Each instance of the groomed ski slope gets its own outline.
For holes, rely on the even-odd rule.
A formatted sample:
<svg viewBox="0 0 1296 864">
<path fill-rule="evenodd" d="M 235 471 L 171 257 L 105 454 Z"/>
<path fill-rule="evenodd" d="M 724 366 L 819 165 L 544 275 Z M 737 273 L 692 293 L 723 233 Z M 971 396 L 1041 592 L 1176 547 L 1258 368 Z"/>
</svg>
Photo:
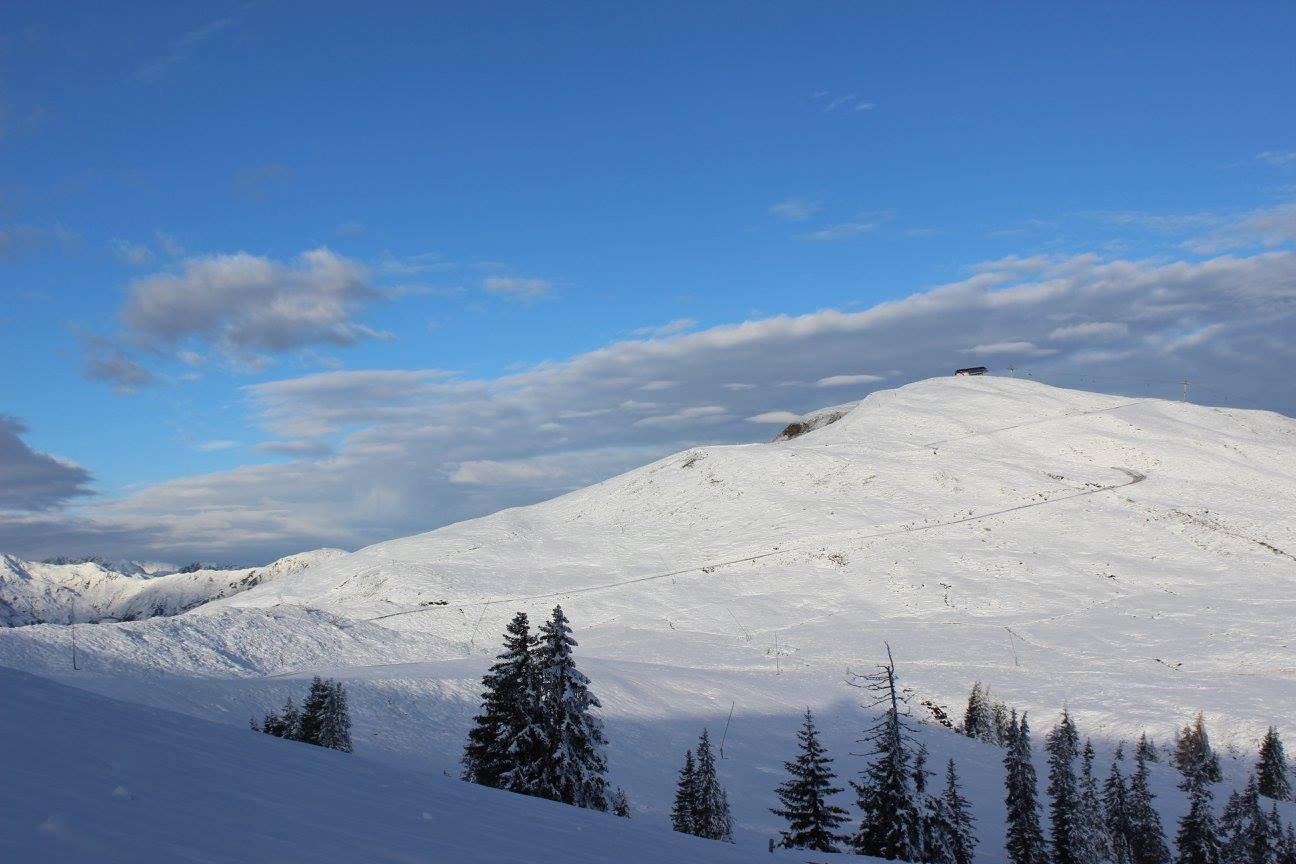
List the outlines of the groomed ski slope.
<svg viewBox="0 0 1296 864">
<path fill-rule="evenodd" d="M 430 773 L 399 769 L 338 752 L 282 740 L 157 709 L 129 705 L 11 670 L 0 669 L 0 738 L 4 743 L 4 782 L 0 784 L 0 851 L 6 861 L 81 864 L 173 864 L 224 862 L 291 864 L 403 862 L 505 864 L 538 859 L 578 864 L 688 862 L 723 864 L 771 860 L 769 855 L 681 835 L 643 823 L 474 786 Z M 787 854 L 775 860 L 800 862 L 805 857 Z"/>
<path fill-rule="evenodd" d="M 741 841 L 762 846 L 778 827 L 768 809 L 802 709 L 812 706 L 844 774 L 862 768 L 854 740 L 866 722 L 844 673 L 874 664 L 890 642 L 918 717 L 934 722 L 925 701 L 959 714 L 973 680 L 989 683 L 997 697 L 1029 711 L 1040 734 L 1066 703 L 1106 763 L 1115 741 L 1146 731 L 1165 745 L 1174 727 L 1202 709 L 1233 781 L 1241 777 L 1267 724 L 1286 726 L 1296 699 L 1296 422 L 1280 415 L 1063 390 L 1021 379 L 937 378 L 871 395 L 834 424 L 778 443 L 697 447 L 560 498 L 362 549 L 174 618 L 77 628 L 83 669 L 69 673 L 67 627 L 35 626 L 0 632 L 0 662 L 118 696 L 241 725 L 319 672 L 345 679 L 353 691 L 358 750 L 377 759 L 454 772 L 478 688 L 508 617 L 521 608 L 538 621 L 559 601 L 576 627 L 579 660 L 604 704 L 613 782 L 625 786 L 647 817 L 664 823 L 678 761 L 705 724 L 727 741 L 721 776 L 728 783 Z M 936 766 L 955 756 L 973 794 L 986 863 L 1003 860 L 999 751 L 943 732 L 933 725 L 925 734 Z M 1178 818 L 1173 777 L 1157 776 L 1166 818 Z"/>
</svg>

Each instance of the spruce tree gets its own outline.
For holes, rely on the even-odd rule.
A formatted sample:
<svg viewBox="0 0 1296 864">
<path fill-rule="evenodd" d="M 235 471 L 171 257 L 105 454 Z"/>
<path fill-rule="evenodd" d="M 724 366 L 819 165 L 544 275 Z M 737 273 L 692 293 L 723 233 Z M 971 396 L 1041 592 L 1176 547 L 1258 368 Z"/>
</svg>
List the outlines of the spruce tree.
<svg viewBox="0 0 1296 864">
<path fill-rule="evenodd" d="M 1243 793 L 1232 791 L 1221 816 L 1219 832 L 1220 840 L 1220 859 L 1227 864 L 1274 864 L 1280 849 L 1273 836 L 1273 827 L 1269 818 L 1260 806 L 1260 799 L 1256 782 L 1252 779 Z M 1279 842 L 1281 841 L 1281 828 L 1279 827 Z"/>
<path fill-rule="evenodd" d="M 671 813 L 672 829 L 681 833 L 694 834 L 696 825 L 694 814 L 694 808 L 697 797 L 697 782 L 696 767 L 692 750 L 686 751 L 686 757 L 678 778 L 675 797 Z"/>
<path fill-rule="evenodd" d="M 1154 764 L 1160 762 L 1160 757 L 1153 742 L 1148 739 L 1145 732 L 1141 735 L 1136 747 L 1136 756 L 1140 756 L 1148 763 Z"/>
<path fill-rule="evenodd" d="M 283 732 L 283 722 L 281 717 L 277 712 L 269 711 L 264 716 L 259 730 L 267 734 L 276 737 L 284 737 Z"/>
<path fill-rule="evenodd" d="M 1278 864 L 1296 864 L 1296 830 L 1290 822 L 1286 828 L 1279 846 Z"/>
<path fill-rule="evenodd" d="M 1085 857 L 1096 864 L 1109 864 L 1112 860 L 1112 849 L 1104 821 L 1104 810 L 1093 768 L 1095 756 L 1091 741 L 1086 739 L 1081 761 L 1080 794 L 1080 817 L 1077 824 L 1080 829 L 1080 838 Z"/>
<path fill-rule="evenodd" d="M 1202 773 L 1204 781 L 1208 783 L 1219 783 L 1222 777 L 1219 761 L 1211 746 L 1205 727 L 1203 716 L 1199 712 L 1193 724 L 1184 727 L 1177 736 L 1174 764 L 1181 774 L 1186 775 L 1191 771 Z"/>
<path fill-rule="evenodd" d="M 348 752 L 353 750 L 350 732 L 351 722 L 347 696 L 342 682 L 329 680 L 326 684 L 327 688 L 318 733 L 317 743 L 323 747 Z"/>
<path fill-rule="evenodd" d="M 1127 783 L 1120 770 L 1119 759 L 1113 759 L 1111 769 L 1103 788 L 1104 823 L 1107 834 L 1111 861 L 1115 864 L 1132 864 L 1132 838 L 1134 831 L 1129 809 L 1129 791 Z"/>
<path fill-rule="evenodd" d="M 1010 720 L 1005 761 L 1006 804 L 1008 817 L 1006 847 L 1010 864 L 1046 864 L 1048 857 L 1040 821 L 1040 815 L 1037 797 L 1037 778 L 1032 759 L 1028 722 L 1025 712 L 1018 723 L 1014 711 Z"/>
<path fill-rule="evenodd" d="M 306 699 L 302 707 L 299 726 L 299 740 L 310 744 L 319 745 L 325 710 L 331 695 L 331 687 L 319 676 L 314 676 L 310 685 Z"/>
<path fill-rule="evenodd" d="M 872 675 L 857 677 L 853 683 L 871 693 L 870 709 L 883 708 L 882 717 L 865 732 L 860 742 L 869 746 L 871 760 L 860 782 L 853 782 L 862 816 L 858 830 L 851 840 L 855 853 L 895 860 L 915 861 L 920 859 L 922 851 L 920 812 L 921 803 L 915 789 L 910 749 L 913 745 L 913 736 L 907 725 L 907 714 L 898 688 L 894 663 L 888 646 L 888 660 Z"/>
<path fill-rule="evenodd" d="M 555 606 L 551 619 L 542 626 L 535 661 L 539 675 L 546 750 L 537 775 L 538 782 L 533 794 L 572 805 L 599 810 L 607 810 L 605 738 L 601 721 L 591 712 L 601 704 L 589 689 L 589 679 L 577 669 L 572 651 L 578 644 L 571 636 L 571 629 L 561 606 Z"/>
<path fill-rule="evenodd" d="M 950 759 L 947 764 L 946 783 L 941 798 L 950 829 L 949 846 L 953 864 L 972 864 L 977 843 L 974 830 L 974 821 L 968 800 L 962 796 L 958 782 L 954 760 Z"/>
<path fill-rule="evenodd" d="M 534 684 L 535 671 L 531 654 L 534 642 L 530 633 L 528 615 L 519 611 L 507 626 L 504 638 L 504 649 L 482 679 L 482 707 L 474 720 L 462 758 L 463 780 L 502 789 L 505 785 L 504 776 L 515 764 L 515 754 L 513 747 L 521 734 L 538 716 L 538 706 L 533 703 L 538 692 Z"/>
<path fill-rule="evenodd" d="M 1150 788 L 1148 762 L 1141 746 L 1136 751 L 1135 760 L 1136 770 L 1131 779 L 1128 801 L 1128 810 L 1131 827 L 1129 838 L 1132 864 L 1169 864 L 1171 859 L 1160 817 L 1153 803 L 1155 797 Z"/>
<path fill-rule="evenodd" d="M 279 736 L 291 740 L 303 740 L 301 736 L 301 714 L 297 707 L 291 693 L 287 698 L 283 709 L 278 716 L 279 724 Z"/>
<path fill-rule="evenodd" d="M 630 806 L 627 795 L 622 788 L 618 786 L 615 791 L 611 799 L 611 810 L 614 815 L 625 818 L 630 818 L 631 814 L 630 810 Z"/>
<path fill-rule="evenodd" d="M 1176 836 L 1178 849 L 1177 864 L 1220 864 L 1220 846 L 1216 821 L 1214 816 L 1209 763 L 1203 759 L 1195 763 L 1185 759 L 1180 787 L 1188 796 L 1188 810 L 1180 819 Z"/>
<path fill-rule="evenodd" d="M 994 702 L 992 713 L 995 731 L 995 742 L 1000 746 L 1006 746 L 1012 734 L 1010 726 L 1010 711 L 1003 702 Z"/>
<path fill-rule="evenodd" d="M 788 829 L 780 832 L 780 846 L 790 849 L 804 849 L 821 852 L 838 852 L 838 842 L 847 840 L 836 831 L 847 818 L 847 811 L 828 800 L 844 789 L 835 785 L 836 775 L 832 768 L 832 760 L 820 743 L 811 711 L 807 707 L 801 729 L 797 733 L 799 752 L 794 761 L 784 762 L 784 768 L 791 776 L 775 790 L 782 806 L 770 811 L 788 821 Z"/>
<path fill-rule="evenodd" d="M 1065 708 L 1059 722 L 1046 737 L 1045 749 L 1048 755 L 1048 786 L 1052 858 L 1053 864 L 1093 864 L 1084 857 L 1083 845 L 1080 841 L 1080 797 L 1074 764 L 1078 754 L 1078 733 Z"/>
<path fill-rule="evenodd" d="M 1259 794 L 1275 800 L 1289 800 L 1292 796 L 1292 790 L 1288 775 L 1288 769 L 1283 744 L 1275 727 L 1270 725 L 1260 747 L 1256 776 Z"/>
<path fill-rule="evenodd" d="M 984 688 L 979 680 L 974 685 L 970 694 L 963 722 L 962 731 L 967 737 L 991 743 L 998 743 L 998 732 L 996 728 L 993 708 L 990 701 L 988 688 Z"/>
<path fill-rule="evenodd" d="M 711 748 L 708 730 L 704 729 L 697 748 L 697 760 L 694 786 L 695 794 L 692 807 L 694 834 L 701 837 L 732 842 L 732 820 L 726 794 L 718 779 L 714 754 Z"/>
</svg>

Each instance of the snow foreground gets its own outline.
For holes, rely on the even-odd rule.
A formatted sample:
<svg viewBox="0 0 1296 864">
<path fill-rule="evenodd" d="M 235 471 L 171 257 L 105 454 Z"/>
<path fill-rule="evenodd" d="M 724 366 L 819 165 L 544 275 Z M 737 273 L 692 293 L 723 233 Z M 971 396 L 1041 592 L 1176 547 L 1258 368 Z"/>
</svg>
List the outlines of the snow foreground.
<svg viewBox="0 0 1296 864">
<path fill-rule="evenodd" d="M 1116 742 L 1145 730 L 1161 744 L 1200 708 L 1233 779 L 1241 777 L 1267 724 L 1281 725 L 1295 699 L 1296 421 L 1279 415 L 1062 390 L 1027 381 L 987 377 L 935 379 L 872 395 L 834 422 L 784 442 L 695 448 L 563 497 L 341 555 L 175 617 L 74 628 L 44 625 L 0 631 L 0 662 L 121 698 L 242 726 L 317 673 L 344 680 L 352 697 L 357 755 L 454 774 L 485 670 L 510 616 L 522 609 L 539 621 L 560 601 L 580 643 L 576 658 L 604 706 L 612 784 L 625 787 L 644 818 L 665 826 L 675 772 L 704 725 L 725 745 L 719 773 L 729 790 L 739 842 L 762 848 L 779 823 L 768 811 L 805 706 L 812 707 L 839 771 L 851 777 L 863 767 L 853 742 L 867 721 L 843 678 L 876 662 L 890 642 L 936 766 L 956 757 L 979 821 L 979 861 L 1003 861 L 1002 752 L 942 730 L 930 705 L 958 717 L 973 681 L 985 681 L 997 698 L 1029 711 L 1041 736 L 1065 703 L 1105 764 Z M 1168 826 L 1182 805 L 1169 776 L 1155 778 Z M 81 670 L 70 671 L 71 629 L 75 629 Z"/>
<path fill-rule="evenodd" d="M 351 755 L 278 739 L 161 710 L 126 704 L 11 670 L 0 669 L 0 740 L 5 741 L 5 782 L 0 785 L 0 839 L 8 861 L 131 863 L 136 864 L 198 862 L 474 862 L 508 864 L 540 857 L 567 862 L 695 862 L 699 864 L 768 861 L 769 855 L 678 834 L 639 822 L 476 786 L 433 774 L 394 768 Z M 797 861 L 804 858 L 780 855 L 776 860 Z"/>
</svg>

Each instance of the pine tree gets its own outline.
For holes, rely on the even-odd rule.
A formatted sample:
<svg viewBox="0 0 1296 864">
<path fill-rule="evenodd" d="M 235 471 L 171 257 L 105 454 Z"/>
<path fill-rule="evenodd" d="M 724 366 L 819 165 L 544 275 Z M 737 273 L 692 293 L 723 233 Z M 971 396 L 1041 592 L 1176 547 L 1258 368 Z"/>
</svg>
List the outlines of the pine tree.
<svg viewBox="0 0 1296 864">
<path fill-rule="evenodd" d="M 324 713 L 331 694 L 331 688 L 320 676 L 315 676 L 310 685 L 307 696 L 302 708 L 299 726 L 299 740 L 310 744 L 319 745 Z"/>
<path fill-rule="evenodd" d="M 482 680 L 482 700 L 480 712 L 474 719 L 461 761 L 463 766 L 462 778 L 470 782 L 500 788 L 505 787 L 504 776 L 515 764 L 513 745 L 539 712 L 534 703 L 537 690 L 534 686 L 535 671 L 531 654 L 534 642 L 530 633 L 528 615 L 519 611 L 507 626 L 504 639 L 504 649 Z"/>
<path fill-rule="evenodd" d="M 326 682 L 327 690 L 320 722 L 317 742 L 320 746 L 349 753 L 353 750 L 350 732 L 351 728 L 348 700 L 342 682 L 330 680 Z"/>
<path fill-rule="evenodd" d="M 971 813 L 970 802 L 961 795 L 955 768 L 954 760 L 950 759 L 947 764 L 945 787 L 941 797 L 950 828 L 949 843 L 953 864 L 972 864 L 977 843 L 974 831 L 974 819 Z"/>
<path fill-rule="evenodd" d="M 820 743 L 811 711 L 807 707 L 802 727 L 797 734 L 799 752 L 795 761 L 784 762 L 784 768 L 792 776 L 775 790 L 783 807 L 770 811 L 788 821 L 788 829 L 780 832 L 780 846 L 790 849 L 804 849 L 821 852 L 838 852 L 837 843 L 847 840 L 836 831 L 848 817 L 847 810 L 830 802 L 831 797 L 843 791 L 842 787 L 835 786 L 836 775 L 832 768 L 832 760 Z"/>
<path fill-rule="evenodd" d="M 1259 794 L 1275 800 L 1289 800 L 1292 796 L 1292 790 L 1288 775 L 1288 769 L 1283 744 L 1275 727 L 1270 725 L 1260 747 L 1256 776 Z"/>
<path fill-rule="evenodd" d="M 1177 737 L 1174 759 L 1175 767 L 1185 776 L 1191 771 L 1202 773 L 1204 781 L 1208 783 L 1219 783 L 1222 777 L 1219 761 L 1211 746 L 1204 724 L 1203 716 L 1199 712 L 1194 723 L 1183 728 Z"/>
<path fill-rule="evenodd" d="M 686 757 L 680 772 L 671 813 L 672 829 L 680 833 L 695 834 L 695 824 L 694 809 L 697 798 L 697 784 L 696 767 L 692 750 L 686 751 Z"/>
<path fill-rule="evenodd" d="M 1010 711 L 1003 702 L 994 702 L 992 713 L 995 731 L 995 742 L 1000 746 L 1007 746 L 1012 734 L 1010 726 Z"/>
<path fill-rule="evenodd" d="M 630 818 L 631 814 L 630 810 L 630 806 L 627 795 L 622 788 L 618 786 L 613 795 L 611 801 L 611 810 L 614 815 L 625 818 Z"/>
<path fill-rule="evenodd" d="M 732 822 L 727 796 L 718 779 L 714 754 L 711 748 L 708 730 L 704 729 L 697 748 L 697 758 L 694 788 L 695 794 L 692 807 L 694 834 L 701 837 L 732 842 Z"/>
<path fill-rule="evenodd" d="M 268 711 L 264 716 L 259 730 L 275 737 L 284 737 L 283 732 L 283 722 L 281 716 L 276 712 L 272 711 Z"/>
<path fill-rule="evenodd" d="M 1220 847 L 1217 826 L 1213 812 L 1213 796 L 1211 790 L 1209 763 L 1186 761 L 1180 788 L 1188 794 L 1189 809 L 1180 819 L 1177 832 L 1178 864 L 1220 864 Z"/>
<path fill-rule="evenodd" d="M 1296 829 L 1289 822 L 1282 837 L 1277 860 L 1278 864 L 1296 864 Z"/>
<path fill-rule="evenodd" d="M 1040 815 L 1037 797 L 1037 779 L 1032 759 L 1029 730 L 1025 712 L 1018 723 L 1014 711 L 1010 720 L 1005 760 L 1006 786 L 1006 802 L 1008 817 L 1006 847 L 1010 864 L 1047 864 L 1048 858 L 1040 822 Z"/>
<path fill-rule="evenodd" d="M 953 833 L 952 819 L 946 809 L 943 796 L 927 794 L 927 781 L 931 774 L 926 768 L 928 753 L 925 745 L 921 745 L 915 756 L 913 773 L 915 794 L 919 809 L 919 827 L 920 847 L 919 860 L 925 864 L 954 864 Z"/>
<path fill-rule="evenodd" d="M 1104 810 L 1093 769 L 1095 754 L 1090 740 L 1086 739 L 1081 762 L 1082 767 L 1080 781 L 1080 816 L 1078 823 L 1081 844 L 1086 858 L 1095 864 L 1110 864 L 1113 853 L 1104 822 Z"/>
<path fill-rule="evenodd" d="M 1079 837 L 1080 797 L 1074 766 L 1078 751 L 1078 734 L 1065 708 L 1059 722 L 1047 736 L 1045 748 L 1048 755 L 1049 777 L 1047 789 L 1050 801 L 1051 848 L 1053 864 L 1093 864 L 1083 857 L 1084 853 Z"/>
<path fill-rule="evenodd" d="M 1136 747 L 1136 756 L 1140 756 L 1148 763 L 1154 764 L 1160 762 L 1160 757 L 1153 742 L 1149 741 L 1145 733 L 1141 735 Z"/>
<path fill-rule="evenodd" d="M 1120 770 L 1119 759 L 1115 758 L 1112 763 L 1111 770 L 1103 788 L 1103 805 L 1105 813 L 1105 825 L 1112 864 L 1132 864 L 1133 857 L 1132 848 L 1133 826 L 1129 810 L 1129 788 Z"/>
<path fill-rule="evenodd" d="M 286 699 L 284 708 L 278 716 L 280 737 L 291 740 L 303 740 L 301 736 L 301 714 L 297 707 L 291 693 Z"/>
<path fill-rule="evenodd" d="M 1136 749 L 1135 761 L 1136 769 L 1131 779 L 1128 801 L 1128 810 L 1131 827 L 1129 838 L 1132 864 L 1169 864 L 1171 859 L 1160 817 L 1153 803 L 1155 796 L 1150 789 L 1148 764 L 1143 747 Z"/>
<path fill-rule="evenodd" d="M 1220 823 L 1220 859 L 1227 864 L 1274 864 L 1280 852 L 1279 845 L 1274 842 L 1272 823 L 1261 807 L 1256 781 L 1252 779 L 1243 793 L 1232 792 L 1223 811 Z M 1278 827 L 1280 841 L 1282 827 Z"/>
<path fill-rule="evenodd" d="M 572 651 L 578 644 L 570 635 L 572 631 L 560 606 L 555 606 L 551 619 L 542 626 L 535 660 L 540 678 L 541 703 L 547 749 L 537 773 L 538 782 L 534 794 L 573 805 L 598 810 L 607 810 L 605 738 L 601 721 L 591 712 L 601 704 L 589 689 L 589 679 L 577 669 Z"/>
<path fill-rule="evenodd" d="M 905 707 L 898 691 L 894 663 L 888 646 L 888 660 L 872 675 L 856 677 L 852 683 L 867 690 L 873 697 L 869 709 L 883 708 L 882 717 L 865 732 L 860 742 L 869 745 L 871 761 L 860 782 L 853 782 L 862 816 L 858 830 L 852 840 L 852 847 L 856 853 L 893 860 L 918 861 L 922 852 L 920 801 L 914 787 L 910 749 L 913 744 L 912 732 L 907 728 Z"/>
<path fill-rule="evenodd" d="M 989 698 L 989 690 L 978 681 L 974 685 L 970 694 L 961 730 L 967 737 L 991 743 L 998 743 L 998 732 L 995 725 L 994 711 Z"/>
</svg>

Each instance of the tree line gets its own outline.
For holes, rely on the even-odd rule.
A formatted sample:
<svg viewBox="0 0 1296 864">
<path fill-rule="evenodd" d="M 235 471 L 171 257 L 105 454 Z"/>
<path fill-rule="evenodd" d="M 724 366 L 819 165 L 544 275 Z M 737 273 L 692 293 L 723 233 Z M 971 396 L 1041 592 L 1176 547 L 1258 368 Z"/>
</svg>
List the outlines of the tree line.
<svg viewBox="0 0 1296 864">
<path fill-rule="evenodd" d="M 346 692 L 341 682 L 314 676 L 302 706 L 299 710 L 292 696 L 288 696 L 283 710 L 266 712 L 260 724 L 254 717 L 250 724 L 252 729 L 277 737 L 352 753 L 350 712 Z"/>
</svg>

